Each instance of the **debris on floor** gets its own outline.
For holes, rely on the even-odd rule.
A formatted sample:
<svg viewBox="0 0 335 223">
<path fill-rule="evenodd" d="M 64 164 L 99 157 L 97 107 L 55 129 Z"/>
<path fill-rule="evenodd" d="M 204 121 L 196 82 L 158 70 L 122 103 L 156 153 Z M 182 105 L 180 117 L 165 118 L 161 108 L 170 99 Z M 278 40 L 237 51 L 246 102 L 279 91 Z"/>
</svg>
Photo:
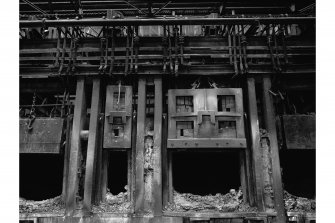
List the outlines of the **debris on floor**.
<svg viewBox="0 0 335 223">
<path fill-rule="evenodd" d="M 128 213 L 131 207 L 131 202 L 129 202 L 127 192 L 121 192 L 117 195 L 113 195 L 112 193 L 108 192 L 107 192 L 105 201 L 99 203 L 101 204 L 97 205 L 93 205 L 93 207 L 92 209 L 94 213 L 113 212 L 122 213 Z"/>
<path fill-rule="evenodd" d="M 45 200 L 39 201 L 25 200 L 24 198 L 20 198 L 19 203 L 19 212 L 22 213 L 52 213 L 63 214 L 65 211 L 65 205 L 63 201 L 61 196 L 57 196 L 57 197 Z"/>
<path fill-rule="evenodd" d="M 286 211 L 291 212 L 310 212 L 314 213 L 316 210 L 316 203 L 315 199 L 311 199 L 295 196 L 291 194 L 290 194 L 286 191 L 284 191 L 284 197 L 285 207 Z"/>
<path fill-rule="evenodd" d="M 257 208 L 250 207 L 248 204 L 243 203 L 242 194 L 241 190 L 236 191 L 235 189 L 231 189 L 229 193 L 223 195 L 219 193 L 215 195 L 208 195 L 204 196 L 196 195 L 188 193 L 179 193 L 174 190 L 174 204 L 169 204 L 166 208 L 166 210 L 171 211 L 183 211 L 181 212 L 190 211 L 206 211 L 206 212 L 210 211 L 217 212 L 217 211 L 222 212 L 250 212 L 257 211 Z"/>
</svg>

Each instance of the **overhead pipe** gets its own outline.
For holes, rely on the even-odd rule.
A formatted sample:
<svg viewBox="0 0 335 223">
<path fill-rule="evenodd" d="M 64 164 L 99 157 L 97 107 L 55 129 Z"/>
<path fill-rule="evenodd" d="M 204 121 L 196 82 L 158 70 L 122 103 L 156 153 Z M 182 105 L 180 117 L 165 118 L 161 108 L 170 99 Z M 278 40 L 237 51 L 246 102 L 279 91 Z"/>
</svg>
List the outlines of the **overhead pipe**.
<svg viewBox="0 0 335 223">
<path fill-rule="evenodd" d="M 260 17 L 240 18 L 236 17 L 216 18 L 166 18 L 168 19 L 160 18 L 137 18 L 115 19 L 96 18 L 92 19 L 69 19 L 49 20 L 45 19 L 39 20 L 21 20 L 19 23 L 20 28 L 41 27 L 51 27 L 74 26 L 131 26 L 138 25 L 142 26 L 161 25 L 225 25 L 229 24 L 240 25 L 249 25 L 270 24 L 274 23 L 279 24 L 291 24 L 312 23 L 316 21 L 315 17 L 275 17 Z"/>
</svg>

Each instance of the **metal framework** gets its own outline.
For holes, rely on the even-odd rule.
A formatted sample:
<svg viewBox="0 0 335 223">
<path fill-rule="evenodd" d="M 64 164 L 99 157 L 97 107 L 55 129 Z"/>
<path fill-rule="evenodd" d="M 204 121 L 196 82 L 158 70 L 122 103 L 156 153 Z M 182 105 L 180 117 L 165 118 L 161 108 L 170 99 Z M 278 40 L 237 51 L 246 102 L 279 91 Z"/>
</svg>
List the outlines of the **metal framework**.
<svg viewBox="0 0 335 223">
<path fill-rule="evenodd" d="M 46 13 L 44 1 L 31 1 L 43 15 L 34 20 L 20 20 L 20 92 L 22 99 L 20 110 L 23 114 L 20 121 L 25 144 L 29 143 L 30 132 L 26 128 L 27 123 L 38 132 L 46 128 L 27 111 L 35 109 L 39 116 L 52 116 L 59 111 L 61 117 L 47 118 L 48 127 L 61 118 L 63 128 L 55 133 L 56 140 L 49 135 L 46 141 L 38 139 L 42 143 L 58 143 L 51 152 L 59 154 L 64 139 L 64 163 L 62 197 L 65 204 L 65 215 L 21 214 L 20 219 L 36 219 L 40 222 L 79 222 L 81 218 L 88 222 L 191 222 L 200 220 L 210 222 L 229 220 L 233 222 L 286 222 L 287 215 L 284 209 L 280 159 L 279 154 L 281 135 L 276 129 L 276 117 L 292 110 L 287 101 L 287 96 L 292 89 L 314 90 L 315 65 L 314 16 L 299 16 L 289 11 L 289 3 L 269 5 L 215 1 L 195 3 L 187 0 L 183 1 L 96 1 L 76 0 L 74 9 L 65 9 L 61 2 L 47 1 L 51 15 Z M 182 149 L 186 151 L 205 149 L 217 152 L 237 151 L 240 163 L 241 182 L 245 202 L 258 211 L 242 213 L 179 212 L 166 210 L 166 206 L 174 202 L 173 154 Z M 112 149 L 127 153 L 127 200 L 131 203 L 127 213 L 92 213 L 95 205 L 106 198 L 109 173 L 108 166 Z M 197 125 L 195 129 L 199 129 L 202 122 L 206 122 L 207 130 L 217 128 L 218 120 L 237 121 L 237 139 L 222 140 L 218 134 L 212 139 L 202 138 L 182 140 L 171 137 L 171 121 L 174 117 L 177 121 L 193 120 Z M 203 90 L 203 95 L 215 109 L 202 109 L 196 114 L 174 114 L 175 99 L 167 92 L 179 92 L 178 96 L 186 96 L 192 92 L 198 93 Z M 238 89 L 238 112 L 220 111 L 215 105 L 218 94 L 227 95 L 234 88 Z M 246 13 L 242 16 L 239 11 L 246 12 L 256 10 L 276 10 L 283 13 L 272 15 Z M 20 13 L 23 17 L 33 15 L 25 6 L 31 2 L 24 0 Z M 123 101 L 122 94 L 126 94 L 126 109 L 114 109 L 113 104 Z M 125 142 L 119 140 L 119 129 L 127 127 Z M 31 149 L 31 144 L 20 152 L 41 152 L 42 146 Z M 267 154 L 263 147 L 262 140 L 267 141 L 271 153 Z M 44 101 L 35 105 L 36 91 Z M 101 10 L 102 4 L 111 5 L 113 10 Z M 289 212 L 289 219 L 302 217 Z M 34 95 L 34 104 L 29 106 L 30 95 Z M 312 9 L 311 5 L 301 8 L 301 12 Z M 46 103 L 57 94 L 57 101 Z M 261 128 L 266 129 L 267 135 L 265 140 Z M 306 219 L 314 219 L 314 215 L 306 214 Z M 200 83 L 207 89 L 196 89 Z M 85 13 L 92 13 L 93 18 L 89 19 Z M 82 196 L 82 203 L 78 202 L 77 196 Z M 64 13 L 60 17 L 52 13 Z M 187 9 L 192 16 L 186 17 Z M 184 12 L 183 16 L 178 16 L 179 11 Z M 72 13 L 69 19 L 63 19 Z M 61 98 L 59 92 L 65 92 Z"/>
</svg>

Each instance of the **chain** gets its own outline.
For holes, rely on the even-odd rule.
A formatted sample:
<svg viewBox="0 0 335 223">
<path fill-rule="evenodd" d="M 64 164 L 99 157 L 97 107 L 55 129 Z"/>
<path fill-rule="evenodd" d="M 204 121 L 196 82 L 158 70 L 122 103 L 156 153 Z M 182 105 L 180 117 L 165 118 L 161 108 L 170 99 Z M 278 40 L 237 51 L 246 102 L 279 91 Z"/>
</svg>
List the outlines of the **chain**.
<svg viewBox="0 0 335 223">
<path fill-rule="evenodd" d="M 34 91 L 34 92 L 31 108 L 30 113 L 28 119 L 28 124 L 27 122 L 28 128 L 27 126 L 29 132 L 30 131 L 31 131 L 33 127 L 32 126 L 33 123 L 36 117 L 35 112 L 36 95 L 36 91 Z"/>
<path fill-rule="evenodd" d="M 36 97 L 36 91 L 35 91 L 33 96 L 31 108 L 29 116 L 30 117 L 35 115 L 35 111 Z"/>
</svg>

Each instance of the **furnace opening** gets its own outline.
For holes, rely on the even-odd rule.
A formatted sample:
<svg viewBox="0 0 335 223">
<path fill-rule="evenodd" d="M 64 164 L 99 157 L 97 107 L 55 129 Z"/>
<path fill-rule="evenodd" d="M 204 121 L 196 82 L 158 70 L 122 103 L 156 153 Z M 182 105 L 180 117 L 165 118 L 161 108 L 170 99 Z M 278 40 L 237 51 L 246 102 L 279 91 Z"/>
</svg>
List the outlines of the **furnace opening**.
<svg viewBox="0 0 335 223">
<path fill-rule="evenodd" d="M 120 194 L 118 193 L 123 192 L 127 192 L 126 187 L 128 183 L 127 180 L 127 172 L 128 174 L 127 167 L 128 169 L 127 162 L 127 152 L 125 151 L 111 151 L 110 153 L 109 151 L 108 179 L 108 183 L 107 188 L 110 190 L 108 191 L 114 195 Z"/>
<path fill-rule="evenodd" d="M 61 195 L 62 191 L 63 175 L 63 167 L 64 163 L 62 155 L 48 154 L 20 154 L 19 164 L 20 164 L 19 168 L 20 172 L 19 177 L 19 193 L 20 197 L 29 200 L 39 201 L 55 197 Z"/>
<path fill-rule="evenodd" d="M 203 152 L 173 152 L 172 158 L 173 184 L 174 190 L 180 193 L 190 193 L 200 195 L 207 195 L 211 194 L 214 195 L 218 193 L 224 194 L 229 192 L 232 189 L 238 190 L 241 185 L 240 179 L 239 162 L 239 156 L 237 152 L 215 152 L 211 153 Z"/>
</svg>

